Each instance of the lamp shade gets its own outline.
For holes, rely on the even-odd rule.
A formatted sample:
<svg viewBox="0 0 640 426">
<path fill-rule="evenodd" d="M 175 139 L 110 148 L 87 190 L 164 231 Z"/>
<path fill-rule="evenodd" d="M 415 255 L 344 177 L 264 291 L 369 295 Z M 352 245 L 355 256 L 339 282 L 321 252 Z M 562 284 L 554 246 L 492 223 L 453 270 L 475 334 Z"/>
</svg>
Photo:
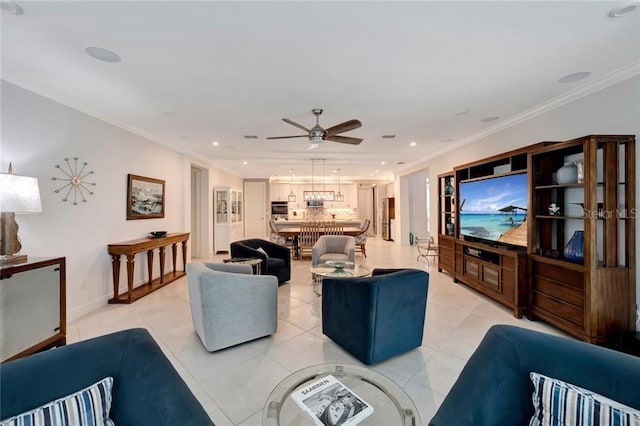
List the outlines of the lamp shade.
<svg viewBox="0 0 640 426">
<path fill-rule="evenodd" d="M 37 178 L 17 175 L 9 173 L 0 173 L 0 212 L 7 213 L 38 213 L 42 212 L 42 206 Z"/>
</svg>

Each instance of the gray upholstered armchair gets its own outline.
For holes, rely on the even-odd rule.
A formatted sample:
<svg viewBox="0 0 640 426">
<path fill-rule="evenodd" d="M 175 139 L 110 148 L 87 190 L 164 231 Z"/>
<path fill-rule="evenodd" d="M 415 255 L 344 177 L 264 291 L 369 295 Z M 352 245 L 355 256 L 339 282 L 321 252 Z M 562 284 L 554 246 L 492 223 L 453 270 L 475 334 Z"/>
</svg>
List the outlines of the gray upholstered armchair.
<svg viewBox="0 0 640 426">
<path fill-rule="evenodd" d="M 312 265 L 317 265 L 327 261 L 328 260 L 342 260 L 355 262 L 355 239 L 353 236 L 337 235 L 324 235 L 319 237 L 312 249 Z"/>
<path fill-rule="evenodd" d="M 277 322 L 277 297 L 278 281 L 276 277 L 263 275 L 252 275 L 252 266 L 239 264 L 203 263 L 188 263 L 186 269 L 192 317 L 195 330 L 207 350 L 211 352 L 271 334 L 276 332 Z"/>
</svg>

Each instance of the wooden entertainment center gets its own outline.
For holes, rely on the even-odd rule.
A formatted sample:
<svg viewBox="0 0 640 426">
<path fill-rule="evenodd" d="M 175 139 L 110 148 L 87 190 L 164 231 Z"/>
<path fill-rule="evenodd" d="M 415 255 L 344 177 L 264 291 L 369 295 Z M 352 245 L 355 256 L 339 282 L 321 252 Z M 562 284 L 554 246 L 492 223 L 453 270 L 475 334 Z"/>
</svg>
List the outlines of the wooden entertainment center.
<svg viewBox="0 0 640 426">
<path fill-rule="evenodd" d="M 456 167 L 453 171 L 438 176 L 438 232 L 440 253 L 437 270 L 451 273 L 455 282 L 461 282 L 512 309 L 515 317 L 539 318 L 582 340 L 602 344 L 620 342 L 635 330 L 635 137 L 628 135 L 595 135 L 562 142 L 543 142 Z M 460 199 L 460 186 L 469 183 L 526 173 L 527 206 L 502 206 L 494 213 L 513 222 L 509 225 L 519 230 L 505 231 L 496 241 L 480 226 L 461 228 L 461 215 L 466 199 Z M 577 255 L 564 249 L 568 245 L 581 248 Z M 566 170 L 560 170 L 566 164 L 573 174 L 566 182 Z M 512 215 L 520 212 L 522 216 L 514 223 Z"/>
</svg>

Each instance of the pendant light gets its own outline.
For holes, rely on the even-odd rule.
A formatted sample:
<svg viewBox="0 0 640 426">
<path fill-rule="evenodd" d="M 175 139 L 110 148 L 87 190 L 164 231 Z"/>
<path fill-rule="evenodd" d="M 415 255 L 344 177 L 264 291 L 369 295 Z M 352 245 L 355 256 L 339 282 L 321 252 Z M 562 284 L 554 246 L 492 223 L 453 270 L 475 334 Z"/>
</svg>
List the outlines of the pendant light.
<svg viewBox="0 0 640 426">
<path fill-rule="evenodd" d="M 338 202 L 344 202 L 344 195 L 342 194 L 341 193 L 340 178 L 341 174 L 341 169 L 338 169 L 338 192 L 335 198 L 335 201 Z"/>
<path fill-rule="evenodd" d="M 290 174 L 290 193 L 288 196 L 288 202 L 296 202 L 296 196 L 293 192 L 292 189 L 292 185 L 293 169 L 291 169 L 289 170 Z"/>
<path fill-rule="evenodd" d="M 326 187 L 326 182 L 325 165 L 326 159 L 322 159 L 323 163 L 323 188 L 322 197 L 321 197 L 323 200 L 327 198 Z"/>
<path fill-rule="evenodd" d="M 311 159 L 312 167 L 312 187 L 310 199 L 316 199 L 316 196 L 314 184 L 314 169 L 315 159 Z"/>
</svg>

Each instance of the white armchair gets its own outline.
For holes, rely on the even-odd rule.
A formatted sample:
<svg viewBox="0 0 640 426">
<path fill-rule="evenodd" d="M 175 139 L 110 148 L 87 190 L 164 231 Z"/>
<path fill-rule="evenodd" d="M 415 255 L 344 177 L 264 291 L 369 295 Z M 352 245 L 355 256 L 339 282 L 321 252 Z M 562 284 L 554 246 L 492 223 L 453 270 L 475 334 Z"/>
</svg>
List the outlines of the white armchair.
<svg viewBox="0 0 640 426">
<path fill-rule="evenodd" d="M 312 249 L 312 265 L 314 266 L 330 260 L 342 260 L 355 262 L 355 239 L 353 236 L 337 235 L 324 235 L 319 237 Z"/>
<path fill-rule="evenodd" d="M 275 333 L 277 326 L 277 297 L 278 281 L 276 277 L 265 275 L 252 275 L 252 268 L 248 265 L 226 263 L 187 263 L 186 270 L 192 317 L 195 330 L 207 350 L 211 352 L 261 337 Z"/>
</svg>

